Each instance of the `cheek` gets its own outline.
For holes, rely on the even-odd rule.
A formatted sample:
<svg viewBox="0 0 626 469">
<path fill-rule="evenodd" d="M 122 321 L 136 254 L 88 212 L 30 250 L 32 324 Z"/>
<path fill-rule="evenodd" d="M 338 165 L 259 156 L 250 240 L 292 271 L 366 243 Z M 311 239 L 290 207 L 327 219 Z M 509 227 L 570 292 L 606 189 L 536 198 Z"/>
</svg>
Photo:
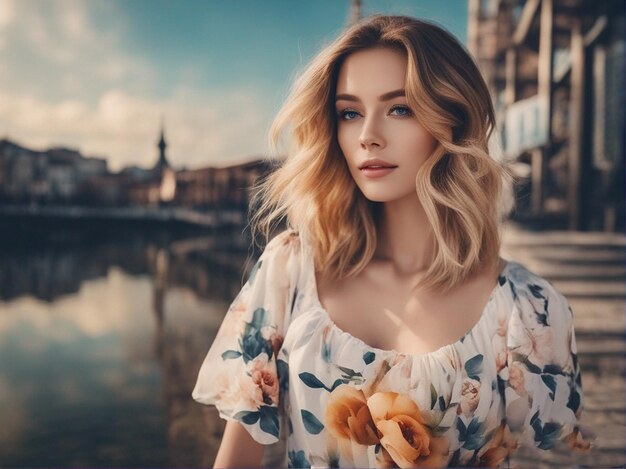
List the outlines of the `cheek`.
<svg viewBox="0 0 626 469">
<path fill-rule="evenodd" d="M 350 129 L 344 126 L 339 126 L 337 130 L 337 138 L 338 144 L 345 157 L 349 158 L 354 150 L 353 137 L 351 133 Z"/>
<path fill-rule="evenodd" d="M 436 140 L 432 136 L 427 133 L 423 132 L 413 132 L 411 140 L 406 142 L 406 147 L 411 149 L 413 154 L 419 155 L 419 159 L 423 160 L 427 159 L 434 150 L 436 146 Z"/>
</svg>

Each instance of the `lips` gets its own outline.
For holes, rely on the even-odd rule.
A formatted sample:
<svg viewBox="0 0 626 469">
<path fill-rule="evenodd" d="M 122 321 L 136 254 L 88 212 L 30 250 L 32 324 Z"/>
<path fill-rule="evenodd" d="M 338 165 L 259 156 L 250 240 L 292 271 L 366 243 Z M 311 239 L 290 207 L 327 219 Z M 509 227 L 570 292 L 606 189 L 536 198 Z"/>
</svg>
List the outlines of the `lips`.
<svg viewBox="0 0 626 469">
<path fill-rule="evenodd" d="M 359 169 L 363 169 L 368 168 L 372 169 L 383 168 L 393 168 L 397 167 L 397 166 L 383 160 L 377 159 L 370 159 L 368 160 L 367 160 L 359 166 Z"/>
</svg>

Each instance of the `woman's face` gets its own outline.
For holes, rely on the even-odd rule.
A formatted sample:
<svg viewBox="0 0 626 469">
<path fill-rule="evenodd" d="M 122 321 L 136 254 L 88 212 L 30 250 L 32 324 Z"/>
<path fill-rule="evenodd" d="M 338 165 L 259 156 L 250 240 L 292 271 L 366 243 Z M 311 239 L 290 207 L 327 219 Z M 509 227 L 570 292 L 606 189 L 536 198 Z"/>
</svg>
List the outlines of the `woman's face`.
<svg viewBox="0 0 626 469">
<path fill-rule="evenodd" d="M 344 61 L 339 71 L 336 93 L 337 132 L 339 144 L 353 178 L 365 197 L 372 201 L 387 202 L 415 194 L 415 182 L 417 171 L 435 148 L 436 141 L 417 121 L 404 95 L 407 60 L 403 54 L 392 49 L 378 47 L 352 53 Z M 370 158 L 378 158 L 392 165 L 394 169 L 382 171 L 359 169 Z"/>
</svg>

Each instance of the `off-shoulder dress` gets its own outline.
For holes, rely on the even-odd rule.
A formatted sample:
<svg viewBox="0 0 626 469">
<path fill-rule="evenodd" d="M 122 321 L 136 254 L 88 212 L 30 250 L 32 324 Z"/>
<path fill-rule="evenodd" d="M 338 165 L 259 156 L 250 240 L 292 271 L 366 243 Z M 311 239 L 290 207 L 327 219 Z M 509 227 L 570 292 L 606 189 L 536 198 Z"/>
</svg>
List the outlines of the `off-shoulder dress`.
<svg viewBox="0 0 626 469">
<path fill-rule="evenodd" d="M 549 282 L 517 262 L 507 261 L 477 323 L 459 340 L 430 353 L 406 355 L 396 351 L 375 348 L 338 327 L 323 308 L 318 297 L 311 249 L 294 229 L 287 229 L 270 240 L 229 308 L 200 369 L 192 397 L 201 404 L 214 405 L 223 419 L 239 421 L 257 442 L 268 445 L 286 438 L 285 463 L 290 467 L 440 467 L 475 466 L 506 467 L 510 455 L 522 444 L 545 451 L 562 444 L 585 452 L 591 443 L 581 433 L 580 416 L 584 405 L 571 308 L 563 295 Z"/>
</svg>

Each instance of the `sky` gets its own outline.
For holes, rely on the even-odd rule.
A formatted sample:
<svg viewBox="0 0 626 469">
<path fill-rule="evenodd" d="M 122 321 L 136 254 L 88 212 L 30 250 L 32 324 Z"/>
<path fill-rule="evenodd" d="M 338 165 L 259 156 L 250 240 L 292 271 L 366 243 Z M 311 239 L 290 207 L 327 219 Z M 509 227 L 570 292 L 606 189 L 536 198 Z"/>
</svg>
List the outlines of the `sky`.
<svg viewBox="0 0 626 469">
<path fill-rule="evenodd" d="M 158 158 L 157 142 L 163 120 L 169 161 L 177 169 L 236 164 L 268 156 L 267 133 L 272 120 L 286 97 L 295 77 L 325 45 L 334 40 L 347 26 L 351 0 L 0 0 L 0 136 L 37 150 L 60 146 L 76 149 L 87 156 L 106 158 L 111 172 L 127 166 L 152 167 Z M 467 41 L 467 0 L 362 0 L 362 16 L 375 13 L 402 14 L 434 21 L 453 33 L 464 45 Z"/>
</svg>

